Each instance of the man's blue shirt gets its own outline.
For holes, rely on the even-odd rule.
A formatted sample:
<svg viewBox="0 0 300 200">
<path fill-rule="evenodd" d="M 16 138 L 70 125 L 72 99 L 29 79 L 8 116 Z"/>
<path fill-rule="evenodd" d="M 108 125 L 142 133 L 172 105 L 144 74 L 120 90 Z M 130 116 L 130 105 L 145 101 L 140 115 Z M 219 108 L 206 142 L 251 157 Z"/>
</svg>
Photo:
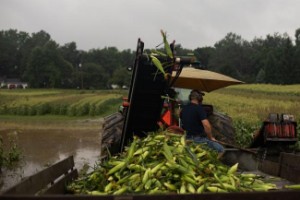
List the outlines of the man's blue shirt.
<svg viewBox="0 0 300 200">
<path fill-rule="evenodd" d="M 181 114 L 182 126 L 187 132 L 187 137 L 190 136 L 196 136 L 205 137 L 207 136 L 205 133 L 204 128 L 201 121 L 207 118 L 206 112 L 205 112 L 204 108 L 200 105 L 195 104 L 193 103 L 189 103 L 182 108 Z"/>
</svg>

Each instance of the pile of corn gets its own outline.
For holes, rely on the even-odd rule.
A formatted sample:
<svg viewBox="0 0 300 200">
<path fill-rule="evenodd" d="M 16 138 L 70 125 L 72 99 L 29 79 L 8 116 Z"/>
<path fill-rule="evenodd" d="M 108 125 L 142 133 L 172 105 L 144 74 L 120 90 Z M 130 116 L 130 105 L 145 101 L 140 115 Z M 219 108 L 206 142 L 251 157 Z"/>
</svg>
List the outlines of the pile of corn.
<svg viewBox="0 0 300 200">
<path fill-rule="evenodd" d="M 182 194 L 191 193 L 218 192 L 259 191 L 266 191 L 270 189 L 276 189 L 276 185 L 263 182 L 256 174 L 242 174 L 237 172 L 238 164 L 229 167 L 221 163 L 217 158 L 216 153 L 210 151 L 204 146 L 199 145 L 193 143 L 187 144 L 184 136 L 163 132 L 159 133 L 151 134 L 142 139 L 135 137 L 130 145 L 120 154 L 102 162 L 93 172 L 72 182 L 68 187 L 69 191 L 76 194 L 109 195 L 132 194 L 153 194 L 176 193 Z"/>
</svg>

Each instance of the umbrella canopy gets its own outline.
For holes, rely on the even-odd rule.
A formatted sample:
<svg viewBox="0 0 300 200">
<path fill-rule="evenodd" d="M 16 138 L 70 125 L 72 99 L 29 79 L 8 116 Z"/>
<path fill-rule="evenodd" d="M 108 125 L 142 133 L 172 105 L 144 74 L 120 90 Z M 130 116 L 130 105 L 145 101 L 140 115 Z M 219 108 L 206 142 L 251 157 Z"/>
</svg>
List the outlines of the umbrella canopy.
<svg viewBox="0 0 300 200">
<path fill-rule="evenodd" d="M 199 90 L 208 92 L 232 85 L 239 84 L 243 83 L 243 82 L 225 75 L 218 73 L 206 70 L 203 70 L 190 67 L 184 67 L 181 72 L 179 76 L 173 85 L 174 87 L 192 89 L 199 89 Z M 177 73 L 173 72 L 172 77 L 173 80 L 176 74 Z"/>
</svg>

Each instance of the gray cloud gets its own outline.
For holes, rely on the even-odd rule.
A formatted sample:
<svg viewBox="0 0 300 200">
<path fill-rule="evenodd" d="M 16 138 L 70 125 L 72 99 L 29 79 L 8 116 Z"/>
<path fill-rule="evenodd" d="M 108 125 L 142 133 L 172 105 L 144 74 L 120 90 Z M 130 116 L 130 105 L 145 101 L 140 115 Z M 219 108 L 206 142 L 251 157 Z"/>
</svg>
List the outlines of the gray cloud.
<svg viewBox="0 0 300 200">
<path fill-rule="evenodd" d="M 194 48 L 206 46 L 212 46 L 218 41 L 225 37 L 226 33 L 233 32 L 241 36 L 245 39 L 251 40 L 255 37 L 264 37 L 268 34 L 281 33 L 286 33 L 293 38 L 295 30 L 300 27 L 298 20 L 300 15 L 297 9 L 300 8 L 300 1 L 296 0 L 190 0 L 186 1 L 178 0 L 153 0 L 149 1 L 143 0 L 0 0 L 0 30 L 5 30 L 12 28 L 31 33 L 44 30 L 50 34 L 53 39 L 62 45 L 75 40 L 79 49 L 88 50 L 94 48 L 102 48 L 106 46 L 115 46 L 120 49 L 135 48 L 136 42 L 139 37 L 145 42 L 146 48 L 152 48 L 161 42 L 161 37 L 159 32 L 162 28 L 167 31 L 169 41 L 174 39 L 185 48 Z"/>
</svg>

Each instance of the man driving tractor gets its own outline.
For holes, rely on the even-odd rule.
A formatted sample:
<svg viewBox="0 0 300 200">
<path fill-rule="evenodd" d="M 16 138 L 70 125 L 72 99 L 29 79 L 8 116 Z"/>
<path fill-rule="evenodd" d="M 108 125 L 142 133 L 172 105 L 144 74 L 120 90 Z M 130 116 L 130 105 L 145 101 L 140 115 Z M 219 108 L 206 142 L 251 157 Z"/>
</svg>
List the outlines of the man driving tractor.
<svg viewBox="0 0 300 200">
<path fill-rule="evenodd" d="M 192 90 L 190 93 L 189 97 L 189 101 L 190 101 L 187 105 L 183 106 L 180 116 L 180 117 L 182 121 L 182 127 L 186 132 L 186 139 L 194 141 L 196 143 L 206 143 L 208 147 L 218 152 L 218 158 L 219 158 L 223 155 L 224 151 L 224 150 L 223 146 L 219 144 L 212 134 L 212 130 L 211 125 L 207 118 L 206 112 L 202 106 L 203 96 L 206 95 L 202 92 L 198 90 Z"/>
</svg>

